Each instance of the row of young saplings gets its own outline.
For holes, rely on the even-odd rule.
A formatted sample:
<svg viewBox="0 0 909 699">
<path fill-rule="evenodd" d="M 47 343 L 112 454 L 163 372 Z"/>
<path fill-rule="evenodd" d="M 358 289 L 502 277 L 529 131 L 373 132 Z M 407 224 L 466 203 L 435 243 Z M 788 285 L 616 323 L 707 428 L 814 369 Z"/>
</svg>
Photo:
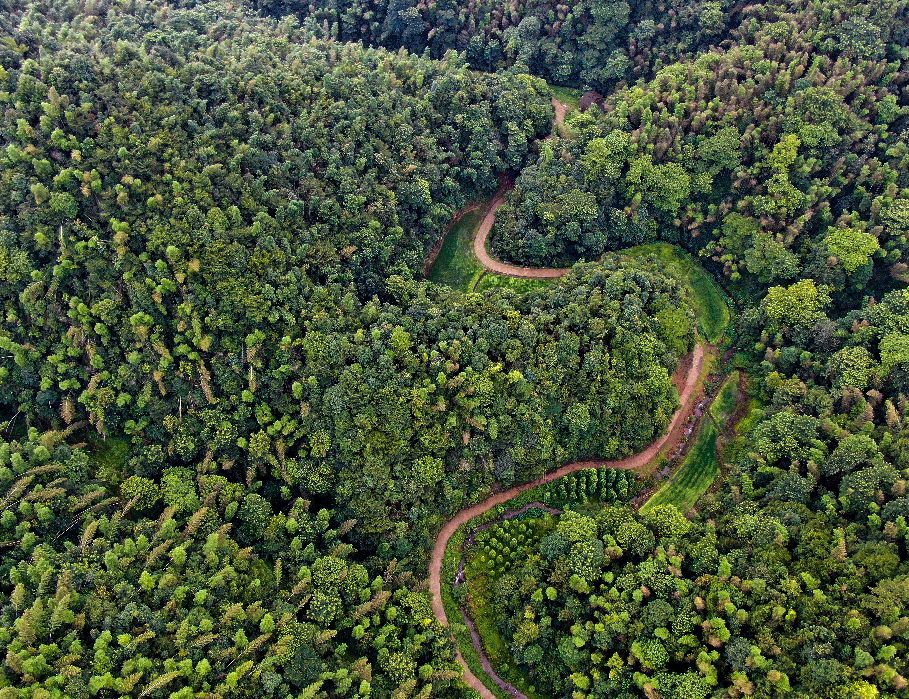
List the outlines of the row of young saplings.
<svg viewBox="0 0 909 699">
<path fill-rule="evenodd" d="M 532 508 L 518 517 L 503 520 L 476 535 L 473 545 L 473 553 L 468 564 L 468 579 L 479 574 L 500 575 L 521 560 L 531 554 L 543 532 L 551 527 L 551 518 L 538 516 L 542 513 Z M 549 484 L 543 492 L 541 499 L 548 507 L 561 508 L 592 503 L 602 503 L 627 502 L 636 490 L 636 481 L 633 472 L 613 469 L 585 469 L 568 475 Z"/>
</svg>

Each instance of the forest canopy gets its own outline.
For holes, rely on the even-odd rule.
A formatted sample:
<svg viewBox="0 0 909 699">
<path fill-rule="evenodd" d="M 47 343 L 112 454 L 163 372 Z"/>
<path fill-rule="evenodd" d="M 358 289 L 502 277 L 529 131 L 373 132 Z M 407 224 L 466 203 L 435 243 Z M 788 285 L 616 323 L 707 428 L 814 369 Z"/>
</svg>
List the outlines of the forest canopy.
<svg viewBox="0 0 909 699">
<path fill-rule="evenodd" d="M 485 296 L 459 294 L 420 280 L 423 260 L 457 207 L 495 187 L 498 173 L 524 166 L 553 120 L 547 85 L 526 73 L 476 74 L 455 54 L 441 61 L 315 39 L 299 28 L 249 16 L 216 2 L 182 10 L 159 3 L 82 7 L 35 3 L 12 8 L 3 55 L 0 250 L 5 441 L 0 448 L 0 482 L 4 495 L 0 687 L 29 696 L 230 695 L 458 693 L 451 643 L 434 621 L 414 573 L 425 560 L 427 539 L 442 519 L 494 485 L 529 479 L 569 458 L 635 452 L 663 430 L 678 401 L 669 375 L 693 342 L 692 332 L 661 321 L 661 311 L 684 304 L 682 287 L 652 264 L 614 261 L 578 269 L 559 286 L 525 297 L 504 290 Z"/>
<path fill-rule="evenodd" d="M 909 3 L 770 0 L 763 2 L 444 2 L 0 0 L 0 698 L 468 697 L 455 633 L 434 614 L 425 574 L 433 541 L 449 518 L 504 488 L 536 480 L 564 463 L 636 455 L 664 433 L 681 401 L 672 377 L 702 337 L 696 286 L 646 242 L 672 243 L 693 254 L 734 303 L 735 321 L 710 370 L 742 372 L 742 405 L 716 420 L 718 480 L 690 509 L 650 505 L 629 471 L 602 502 L 573 503 L 567 492 L 582 480 L 556 482 L 533 532 L 483 588 L 492 615 L 481 629 L 540 696 L 575 698 L 909 697 Z M 518 265 L 572 267 L 562 279 L 524 288 L 492 284 L 470 294 L 424 280 L 425 263 L 457 216 L 497 192 L 505 197 L 489 236 L 491 254 Z M 552 86 L 599 91 L 583 111 Z"/>
</svg>

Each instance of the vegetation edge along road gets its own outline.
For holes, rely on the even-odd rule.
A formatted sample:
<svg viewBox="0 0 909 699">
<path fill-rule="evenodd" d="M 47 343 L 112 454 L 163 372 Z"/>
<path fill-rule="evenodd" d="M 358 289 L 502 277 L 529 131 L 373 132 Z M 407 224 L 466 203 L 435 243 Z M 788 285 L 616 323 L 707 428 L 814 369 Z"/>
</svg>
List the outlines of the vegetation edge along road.
<svg viewBox="0 0 909 699">
<path fill-rule="evenodd" d="M 680 388 L 680 406 L 671 419 L 668 430 L 643 450 L 626 458 L 612 461 L 590 460 L 568 463 L 538 479 L 494 494 L 479 503 L 462 510 L 444 524 L 437 537 L 432 552 L 429 568 L 429 586 L 433 613 L 443 626 L 449 626 L 443 602 L 441 588 L 441 572 L 445 551 L 451 537 L 461 525 L 532 488 L 545 484 L 579 470 L 592 468 L 635 469 L 646 465 L 665 448 L 683 436 L 687 419 L 697 403 L 701 373 L 706 348 L 699 342 L 691 353 L 688 369 L 684 376 L 684 384 Z M 470 669 L 460 651 L 456 647 L 456 658 L 464 673 L 464 682 L 486 699 L 495 699 L 495 695 L 487 687 Z"/>
<path fill-rule="evenodd" d="M 488 271 L 498 274 L 514 277 L 537 279 L 552 279 L 561 277 L 568 273 L 569 268 L 553 268 L 525 267 L 505 262 L 491 256 L 487 248 L 487 240 L 494 224 L 496 211 L 505 201 L 508 193 L 513 187 L 513 183 L 509 181 L 501 185 L 491 201 L 481 222 L 476 231 L 473 244 L 473 251 L 482 266 Z"/>
<path fill-rule="evenodd" d="M 571 268 L 554 268 L 526 267 L 505 262 L 493 257 L 487 249 L 487 240 L 495 221 L 495 214 L 499 207 L 504 204 L 508 193 L 515 186 L 511 180 L 503 181 L 491 200 L 484 216 L 476 231 L 473 244 L 473 252 L 483 267 L 488 271 L 506 276 L 535 279 L 549 279 L 558 278 L 565 275 Z M 554 133 L 563 125 L 568 106 L 553 97 L 551 101 L 555 112 Z"/>
<path fill-rule="evenodd" d="M 474 254 L 481 266 L 488 272 L 516 278 L 537 279 L 554 279 L 565 275 L 570 268 L 549 268 L 527 267 L 507 263 L 492 256 L 486 248 L 488 237 L 494 224 L 497 210 L 505 202 L 507 195 L 514 187 L 513 180 L 505 174 L 500 174 L 498 189 L 489 200 L 478 199 L 470 201 L 455 213 L 443 234 L 428 253 L 424 261 L 423 271 L 424 277 L 429 277 L 446 240 L 460 220 L 470 212 L 479 210 L 484 211 L 482 219 L 473 233 L 472 247 Z M 568 106 L 554 97 L 550 100 L 554 110 L 553 132 L 548 138 L 552 138 L 564 124 Z"/>
<path fill-rule="evenodd" d="M 460 511 L 443 526 L 435 542 L 430 562 L 429 581 L 433 612 L 443 626 L 449 626 L 441 591 L 441 569 L 449 540 L 456 530 L 463 524 L 530 489 L 586 468 L 604 468 L 635 469 L 646 465 L 670 443 L 683 437 L 685 423 L 696 405 L 699 392 L 695 391 L 701 372 L 704 356 L 704 345 L 697 344 L 692 353 L 683 386 L 678 386 L 680 393 L 680 406 L 674 415 L 666 432 L 641 452 L 623 459 L 610 461 L 594 460 L 580 461 L 567 464 L 538 479 L 494 494 L 482 502 Z M 487 240 L 494 224 L 497 210 L 505 201 L 508 193 L 514 186 L 512 181 L 504 180 L 491 200 L 474 235 L 473 252 L 480 263 L 487 271 L 513 277 L 535 279 L 554 279 L 566 275 L 571 268 L 549 268 L 527 267 L 506 263 L 491 256 L 487 248 Z M 464 682 L 486 699 L 496 699 L 490 689 L 473 673 L 456 645 L 456 657 L 464 672 Z M 485 672 L 501 687 L 505 685 L 514 694 L 513 688 L 498 677 L 481 648 L 477 648 Z M 562 126 L 567 108 L 553 97 L 552 102 L 555 112 L 555 128 Z M 472 202 L 455 214 L 454 223 L 469 211 L 477 209 L 477 202 Z M 479 644 L 479 636 L 470 619 L 465 616 L 475 648 Z M 434 254 L 425 269 L 427 273 L 435 259 Z"/>
</svg>

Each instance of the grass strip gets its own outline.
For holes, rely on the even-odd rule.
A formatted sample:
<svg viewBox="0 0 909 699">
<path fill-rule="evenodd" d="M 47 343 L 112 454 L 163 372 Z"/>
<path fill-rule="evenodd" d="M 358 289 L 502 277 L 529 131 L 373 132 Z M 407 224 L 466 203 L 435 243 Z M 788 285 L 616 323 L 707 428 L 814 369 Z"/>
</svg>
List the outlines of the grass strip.
<svg viewBox="0 0 909 699">
<path fill-rule="evenodd" d="M 659 505 L 672 504 L 684 512 L 692 508 L 697 501 L 710 487 L 720 471 L 716 448 L 719 431 L 713 419 L 705 419 L 702 424 L 696 442 L 679 469 L 641 508 L 640 512 L 645 513 Z"/>
<path fill-rule="evenodd" d="M 684 282 L 689 288 L 691 301 L 697 316 L 700 334 L 710 343 L 717 344 L 722 340 L 731 321 L 731 312 L 726 296 L 709 273 L 702 267 L 694 257 L 677 246 L 666 243 L 652 243 L 627 249 L 622 253 L 628 257 L 637 258 L 653 256 Z"/>
</svg>

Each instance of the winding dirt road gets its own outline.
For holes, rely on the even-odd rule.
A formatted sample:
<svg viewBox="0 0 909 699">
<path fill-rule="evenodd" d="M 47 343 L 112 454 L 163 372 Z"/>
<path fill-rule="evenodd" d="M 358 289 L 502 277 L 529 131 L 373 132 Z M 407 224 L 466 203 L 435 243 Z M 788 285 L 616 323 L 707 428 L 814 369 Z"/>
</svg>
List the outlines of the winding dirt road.
<svg viewBox="0 0 909 699">
<path fill-rule="evenodd" d="M 487 249 L 487 240 L 495 221 L 495 215 L 497 210 L 505 201 L 508 192 L 514 187 L 510 182 L 501 186 L 489 204 L 485 215 L 477 229 L 473 243 L 473 252 L 483 267 L 494 273 L 513 277 L 543 279 L 550 279 L 562 277 L 568 272 L 570 268 L 548 268 L 526 267 L 504 262 L 491 256 Z"/>
<path fill-rule="evenodd" d="M 450 538 L 461 525 L 531 488 L 547 483 L 576 471 L 591 468 L 636 469 L 644 467 L 665 449 L 672 449 L 686 437 L 686 425 L 698 402 L 701 385 L 701 373 L 705 352 L 704 346 L 697 343 L 685 366 L 680 366 L 673 379 L 680 393 L 680 407 L 672 417 L 668 431 L 642 451 L 623 459 L 609 461 L 599 460 L 581 461 L 567 464 L 536 480 L 494 494 L 482 502 L 462 510 L 443 526 L 434 544 L 429 570 L 429 584 L 433 612 L 440 622 L 447 627 L 448 621 L 441 595 L 441 572 L 444 555 Z M 463 670 L 463 681 L 480 694 L 483 699 L 496 699 L 494 695 L 469 668 L 460 651 L 456 649 L 456 657 Z M 496 681 L 501 681 L 494 671 L 485 655 L 481 651 L 480 656 L 485 671 Z M 475 648 L 479 640 L 475 629 L 471 628 Z"/>
<path fill-rule="evenodd" d="M 686 362 L 681 364 L 672 379 L 680 393 L 680 408 L 672 417 L 668 431 L 639 453 L 619 460 L 592 460 L 569 463 L 536 480 L 494 494 L 485 500 L 461 511 L 444 525 L 438 535 L 433 548 L 429 569 L 429 584 L 433 613 L 444 626 L 449 625 L 441 594 L 441 572 L 444 555 L 450 538 L 461 525 L 531 488 L 550 482 L 576 471 L 591 468 L 636 469 L 644 467 L 665 449 L 672 450 L 685 440 L 687 419 L 694 413 L 700 392 L 701 376 L 705 351 L 703 345 L 697 344 Z M 504 202 L 513 184 L 507 181 L 502 184 L 489 204 L 474 237 L 473 250 L 480 263 L 490 272 L 520 278 L 552 279 L 564 276 L 571 268 L 537 268 L 514 265 L 492 258 L 487 249 L 487 239 L 494 224 L 496 211 Z M 463 615 L 484 670 L 505 692 L 519 698 L 525 696 L 498 676 L 482 649 L 481 640 L 474 624 L 467 614 Z M 495 699 L 495 695 L 487 687 L 471 670 L 456 645 L 456 657 L 463 670 L 463 681 L 486 699 Z M 563 123 L 568 108 L 553 97 L 556 128 Z"/>
<path fill-rule="evenodd" d="M 504 203 L 509 191 L 514 187 L 510 181 L 502 184 L 489 204 L 485 215 L 476 231 L 473 243 L 473 252 L 480 262 L 488 271 L 507 276 L 522 278 L 549 279 L 558 278 L 565 275 L 571 268 L 549 268 L 527 267 L 504 262 L 491 256 L 487 248 L 487 240 L 495 221 L 495 215 L 498 208 Z M 552 97 L 552 102 L 555 112 L 555 127 L 562 126 L 567 110 L 567 106 Z"/>
</svg>

